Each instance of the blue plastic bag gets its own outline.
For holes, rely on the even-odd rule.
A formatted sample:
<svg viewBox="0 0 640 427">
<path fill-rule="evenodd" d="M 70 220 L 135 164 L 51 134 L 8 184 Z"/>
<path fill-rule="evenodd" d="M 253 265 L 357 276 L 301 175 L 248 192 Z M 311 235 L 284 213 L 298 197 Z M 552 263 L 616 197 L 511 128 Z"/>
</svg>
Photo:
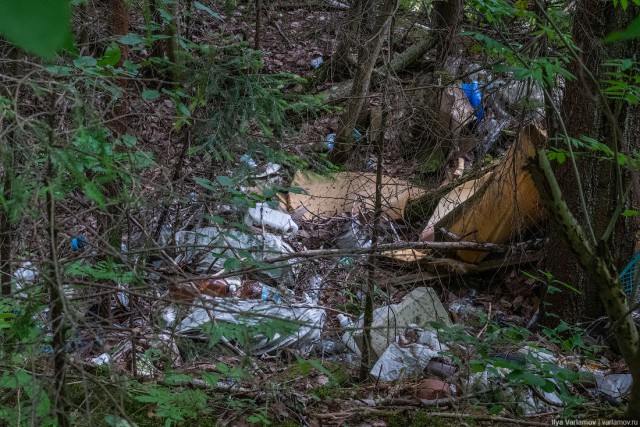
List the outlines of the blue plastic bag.
<svg viewBox="0 0 640 427">
<path fill-rule="evenodd" d="M 71 241 L 71 249 L 75 251 L 81 250 L 86 244 L 87 243 L 86 238 L 83 234 L 78 237 L 74 237 Z"/>
<path fill-rule="evenodd" d="M 472 83 L 463 83 L 461 87 L 471 105 L 475 109 L 475 113 L 478 124 L 483 120 L 484 114 L 482 104 L 482 90 L 479 88 L 479 84 L 476 80 Z"/>
</svg>

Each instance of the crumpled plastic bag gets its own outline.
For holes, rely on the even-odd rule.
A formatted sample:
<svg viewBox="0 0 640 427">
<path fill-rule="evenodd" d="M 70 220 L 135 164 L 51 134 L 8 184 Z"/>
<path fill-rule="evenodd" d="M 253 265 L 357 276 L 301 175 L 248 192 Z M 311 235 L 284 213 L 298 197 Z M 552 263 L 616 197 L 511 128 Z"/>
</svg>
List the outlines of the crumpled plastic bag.
<svg viewBox="0 0 640 427">
<path fill-rule="evenodd" d="M 251 338 L 251 343 L 244 350 L 251 355 L 259 355 L 272 352 L 277 349 L 290 348 L 297 348 L 303 353 L 308 353 L 316 342 L 321 340 L 321 334 L 327 314 L 323 308 L 312 306 L 294 304 L 290 305 L 278 304 L 268 301 L 232 299 L 228 298 L 215 298 L 207 302 L 208 308 L 196 308 L 178 325 L 176 332 L 183 333 L 200 330 L 201 326 L 209 322 L 213 319 L 218 322 L 247 325 L 247 329 L 251 332 L 251 327 L 261 326 Z M 283 326 L 282 321 L 289 322 Z"/>
<path fill-rule="evenodd" d="M 231 229 L 221 229 L 217 227 L 206 227 L 192 231 L 180 231 L 175 234 L 176 245 L 181 248 L 176 259 L 177 263 L 188 263 L 197 259 L 196 271 L 202 273 L 211 269 L 216 270 L 223 269 L 228 259 L 238 259 L 238 250 L 248 250 L 256 260 L 270 260 L 286 254 L 295 253 L 294 249 L 279 236 L 269 233 L 262 235 L 254 235 Z M 265 269 L 264 273 L 273 278 L 293 281 L 299 269 L 295 259 L 276 264 L 273 269 Z"/>
</svg>

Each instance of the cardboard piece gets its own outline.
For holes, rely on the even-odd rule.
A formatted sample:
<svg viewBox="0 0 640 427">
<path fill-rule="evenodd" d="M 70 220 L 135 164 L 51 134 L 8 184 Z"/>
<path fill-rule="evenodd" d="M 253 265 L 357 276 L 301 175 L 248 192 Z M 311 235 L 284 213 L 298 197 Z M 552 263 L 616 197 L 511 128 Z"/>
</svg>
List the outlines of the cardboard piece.
<svg viewBox="0 0 640 427">
<path fill-rule="evenodd" d="M 431 227 L 437 229 L 443 227 L 452 233 L 468 241 L 487 242 L 502 244 L 507 243 L 515 237 L 519 237 L 522 232 L 543 220 L 546 214 L 541 204 L 537 190 L 530 174 L 526 169 L 526 165 L 535 156 L 535 147 L 540 145 L 547 137 L 537 126 L 531 125 L 521 131 L 517 141 L 512 145 L 503 159 L 489 176 L 479 178 L 485 181 L 479 189 L 476 182 L 466 183 L 451 191 L 461 195 L 457 203 L 444 202 L 434 214 L 433 221 L 429 221 Z M 459 258 L 467 262 L 478 263 L 486 257 L 488 253 L 460 249 L 457 253 Z M 420 239 L 428 240 L 429 234 L 426 228 Z"/>
<path fill-rule="evenodd" d="M 489 179 L 492 173 L 490 172 L 477 179 L 467 181 L 456 187 L 444 196 L 440 200 L 434 212 L 428 222 L 420 237 L 420 241 L 434 241 L 435 233 L 435 224 L 447 216 L 450 212 L 475 194 L 477 190 L 481 188 Z"/>
<path fill-rule="evenodd" d="M 301 209 L 307 209 L 302 218 L 309 221 L 315 216 L 332 216 L 340 213 L 351 212 L 354 202 L 358 201 L 368 209 L 375 210 L 376 174 L 369 173 L 341 172 L 329 177 L 297 171 L 290 186 L 304 188 L 308 194 L 288 194 L 285 201 L 289 210 L 294 211 Z M 423 189 L 413 186 L 408 181 L 382 176 L 382 206 L 384 214 L 391 220 L 398 220 L 403 218 L 405 209 L 408 201 L 416 198 L 424 193 Z"/>
<path fill-rule="evenodd" d="M 403 263 L 413 263 L 428 259 L 430 251 L 426 250 L 404 249 L 399 249 L 395 250 L 384 251 L 380 253 L 380 256 L 391 259 L 398 262 Z"/>
</svg>

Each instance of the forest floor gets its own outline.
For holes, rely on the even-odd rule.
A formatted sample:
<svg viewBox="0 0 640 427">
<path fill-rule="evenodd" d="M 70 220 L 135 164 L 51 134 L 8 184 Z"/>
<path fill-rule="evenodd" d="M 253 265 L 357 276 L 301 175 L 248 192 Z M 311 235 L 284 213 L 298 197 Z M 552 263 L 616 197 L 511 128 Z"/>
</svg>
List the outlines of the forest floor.
<svg viewBox="0 0 640 427">
<path fill-rule="evenodd" d="M 540 271 L 540 251 L 489 254 L 478 266 L 455 259 L 456 250 L 433 251 L 426 262 L 381 261 L 372 268 L 366 261 L 366 245 L 360 245 L 357 231 L 349 235 L 355 217 L 367 240 L 374 224 L 370 201 L 329 216 L 292 216 L 300 230 L 280 238 L 296 252 L 319 251 L 296 268 L 293 280 L 285 284 L 261 272 L 239 279 L 236 293 L 253 285 L 253 278 L 270 284 L 273 294 L 261 303 L 274 308 L 292 292 L 290 304 L 303 310 L 312 307 L 324 309 L 320 343 L 309 349 L 303 339 L 276 351 L 252 354 L 251 337 L 241 333 L 269 334 L 273 331 L 228 329 L 230 340 L 222 339 L 212 346 L 201 334 L 181 331 L 170 340 L 167 333 L 151 338 L 143 333 L 135 344 L 115 327 L 101 331 L 102 346 L 88 346 L 73 354 L 90 377 L 115 379 L 121 374 L 135 374 L 147 381 L 160 380 L 177 387 L 173 398 L 186 407 L 193 403 L 187 392 L 201 389 L 211 398 L 205 411 L 186 415 L 190 425 L 319 425 L 380 426 L 547 425 L 559 418 L 585 416 L 605 419 L 619 416 L 623 399 L 600 392 L 604 379 L 627 371 L 623 361 L 600 337 L 601 324 L 544 328 L 542 298 L 551 280 Z M 265 73 L 292 73 L 313 82 L 317 72 L 311 65 L 315 57 L 330 58 L 343 34 L 347 11 L 337 8 L 285 3 L 265 6 L 260 41 Z M 437 296 L 434 306 L 443 306 L 448 319 L 414 317 L 424 323 L 391 330 L 402 356 L 395 380 L 384 381 L 373 370 L 365 381 L 360 379 L 360 360 L 343 336 L 342 315 L 354 321 L 362 314 L 366 287 L 371 286 L 375 308 L 402 303 L 416 288 L 433 287 Z M 406 105 L 417 102 L 410 93 L 392 94 L 392 124 L 386 129 L 382 173 L 387 177 L 428 186 L 425 191 L 436 190 L 453 168 L 446 166 L 425 174 L 418 156 L 402 148 L 407 142 L 406 126 L 413 120 Z M 132 100 L 131 111 L 148 111 L 149 115 L 127 122 L 128 132 L 135 135 L 160 164 L 177 165 L 182 145 L 161 143 L 172 135 L 174 105 L 164 95 L 156 100 Z M 195 295 L 169 288 L 169 297 L 152 303 L 138 301 L 139 319 L 131 316 L 122 297 L 114 299 L 114 314 L 126 330 L 149 331 L 149 324 L 162 318 L 170 332 L 172 315 L 174 325 L 201 306 Z M 283 137 L 279 149 L 308 160 L 309 165 L 320 163 L 327 153 L 325 139 L 338 128 L 340 108 L 300 122 L 297 131 Z M 205 14 L 200 17 L 206 25 L 191 35 L 195 41 L 203 41 L 206 26 L 218 29 L 219 38 L 255 42 L 255 9 L 241 4 L 221 22 Z M 188 232 L 214 225 L 199 218 L 225 216 L 224 207 L 184 203 L 170 212 L 174 230 Z M 416 242 L 428 219 L 411 224 L 382 219 L 381 243 Z M 160 425 L 156 414 L 165 408 L 160 401 L 126 400 L 122 404 L 137 425 Z M 103 402 L 114 389 L 92 390 L 92 398 L 78 382 L 70 384 L 70 398 L 80 406 L 92 406 L 97 418 L 110 410 Z M 374 145 L 363 142 L 345 169 L 362 175 L 375 173 Z M 229 164 L 215 160 L 206 165 L 188 157 L 181 165 L 183 176 L 197 173 L 210 177 L 229 174 Z M 418 66 L 393 79 L 394 90 L 435 80 Z M 400 19 L 396 33 L 401 36 L 394 49 L 402 50 L 421 37 L 421 30 Z M 332 81 L 286 87 L 290 93 L 321 93 L 336 84 Z M 296 171 L 287 166 L 266 178 L 285 187 L 290 186 Z M 201 280 L 205 273 L 194 271 L 200 294 L 222 298 L 211 281 Z M 189 178 L 175 186 L 176 198 L 188 199 L 199 187 Z M 156 190 L 153 184 L 167 179 L 167 170 L 149 170 L 144 180 L 150 193 Z M 435 342 L 422 337 L 436 319 L 446 323 Z M 496 166 L 508 147 L 475 166 Z M 338 251 L 346 235 L 360 255 Z M 544 239 L 544 223 L 526 236 L 526 240 Z M 108 370 L 96 358 L 110 352 L 113 364 Z M 414 362 L 430 350 L 431 360 L 416 370 Z M 182 373 L 202 375 L 202 379 L 183 382 Z M 314 279 L 322 285 L 321 295 L 310 293 Z M 266 159 L 257 159 L 257 172 L 268 167 Z M 190 303 L 179 309 L 172 303 L 181 298 Z M 154 348 L 164 348 L 164 355 L 151 357 Z M 462 62 L 475 62 L 470 53 Z M 70 219 L 69 230 L 79 226 Z M 243 152 L 230 150 L 239 159 Z"/>
</svg>

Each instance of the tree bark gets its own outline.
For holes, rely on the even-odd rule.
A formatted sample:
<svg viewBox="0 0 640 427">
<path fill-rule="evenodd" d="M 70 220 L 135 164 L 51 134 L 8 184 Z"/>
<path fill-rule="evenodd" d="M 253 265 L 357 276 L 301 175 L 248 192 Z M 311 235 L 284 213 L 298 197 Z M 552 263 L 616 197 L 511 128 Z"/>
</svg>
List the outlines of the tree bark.
<svg viewBox="0 0 640 427">
<path fill-rule="evenodd" d="M 414 63 L 435 46 L 436 39 L 432 37 L 426 37 L 416 43 L 400 54 L 395 56 L 391 61 L 389 67 L 391 72 L 396 73 L 400 72 Z M 322 93 L 327 97 L 327 102 L 335 102 L 347 97 L 352 90 L 355 78 L 341 83 Z M 373 70 L 373 74 L 386 74 L 385 67 L 379 67 Z"/>
<path fill-rule="evenodd" d="M 574 61 L 568 69 L 579 78 L 567 82 L 561 113 L 570 137 L 588 136 L 608 145 L 617 143 L 619 150 L 639 148 L 640 117 L 637 109 L 623 108 L 615 125 L 608 120 L 604 112 L 606 107 L 598 93 L 598 89 L 585 70 L 589 70 L 596 79 L 600 79 L 603 60 L 614 58 L 633 57 L 634 43 L 625 43 L 604 47 L 600 41 L 609 32 L 624 25 L 631 13 L 614 8 L 613 3 L 596 0 L 583 0 L 577 3 L 573 34 L 575 42 L 581 53 L 579 61 Z M 561 190 L 569 207 L 577 216 L 581 225 L 588 230 L 587 217 L 597 238 L 602 237 L 614 213 L 620 192 L 616 186 L 617 172 L 614 162 L 586 156 L 575 160 L 580 174 L 579 182 L 570 162 L 555 165 L 554 172 L 558 178 Z M 546 260 L 546 269 L 557 279 L 578 289 L 580 293 L 565 291 L 549 295 L 550 310 L 568 322 L 578 322 L 600 317 L 604 314 L 602 300 L 596 288 L 569 248 L 556 244 L 562 237 L 558 232 L 553 232 Z M 619 272 L 632 256 L 635 232 L 638 228 L 637 218 L 619 218 L 613 234 L 606 241 Z M 617 142 L 615 137 L 616 127 L 622 129 L 623 140 Z M 563 134 L 562 123 L 557 121 L 555 134 Z M 555 325 L 556 317 L 545 318 L 547 324 Z M 580 185 L 584 196 L 585 213 L 580 197 Z M 566 144 L 559 142 L 559 148 L 566 149 Z M 612 101 L 609 106 L 615 110 Z M 628 173 L 623 178 L 628 181 Z"/>
<path fill-rule="evenodd" d="M 433 5 L 432 18 L 434 30 L 437 41 L 437 68 L 442 70 L 448 56 L 450 56 L 457 43 L 459 33 L 461 28 L 463 17 L 463 9 L 462 0 L 436 0 Z"/>
<path fill-rule="evenodd" d="M 397 5 L 398 0 L 384 0 L 376 20 L 371 37 L 361 45 L 358 57 L 359 66 L 354 79 L 349 102 L 345 113 L 341 118 L 340 127 L 336 136 L 336 143 L 334 148 L 331 152 L 331 161 L 341 164 L 345 162 L 352 150 L 353 140 L 353 131 L 359 115 L 365 101 L 365 97 L 369 89 L 372 73 L 386 34 Z"/>
<path fill-rule="evenodd" d="M 552 222 L 556 225 L 548 252 L 546 267 L 555 279 L 577 288 L 579 293 L 567 291 L 551 294 L 546 300 L 552 304 L 550 310 L 566 321 L 572 323 L 598 318 L 605 312 L 609 319 L 616 342 L 634 380 L 626 416 L 635 420 L 640 420 L 640 342 L 638 329 L 630 313 L 629 305 L 618 278 L 619 272 L 632 256 L 638 224 L 637 217 L 620 217 L 621 210 L 638 205 L 638 171 L 624 171 L 614 155 L 613 160 L 599 158 L 597 150 L 579 158 L 572 154 L 567 162 L 555 165 L 553 173 L 543 150 L 539 157 L 540 167 L 546 176 L 546 184 L 539 185 L 541 196 L 548 201 Z M 555 141 L 566 141 L 565 135 L 574 138 L 588 136 L 604 144 L 615 153 L 627 154 L 640 148 L 640 108 L 625 101 L 605 98 L 600 87 L 602 79 L 606 77 L 603 68 L 606 60 L 636 57 L 638 50 L 638 41 L 627 41 L 604 46 L 601 41 L 608 33 L 625 27 L 638 11 L 634 6 L 625 12 L 611 2 L 595 0 L 580 0 L 577 5 L 574 19 L 573 38 L 579 52 L 568 69 L 578 78 L 567 82 L 560 118 L 555 122 Z M 556 317 L 545 317 L 542 321 L 553 326 Z M 571 145 L 555 142 L 562 150 L 569 149 Z M 560 241 L 565 242 L 566 246 L 556 244 Z"/>
</svg>

